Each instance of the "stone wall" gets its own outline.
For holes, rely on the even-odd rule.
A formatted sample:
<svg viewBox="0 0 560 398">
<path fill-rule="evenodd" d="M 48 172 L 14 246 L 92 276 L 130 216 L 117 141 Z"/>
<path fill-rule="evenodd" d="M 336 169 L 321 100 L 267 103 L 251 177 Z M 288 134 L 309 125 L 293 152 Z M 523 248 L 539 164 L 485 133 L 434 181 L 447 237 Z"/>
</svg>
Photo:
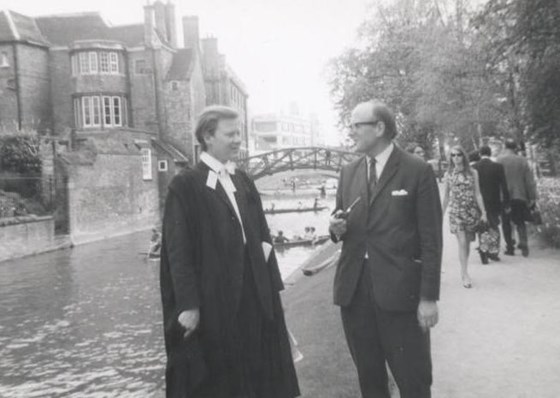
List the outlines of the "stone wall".
<svg viewBox="0 0 560 398">
<path fill-rule="evenodd" d="M 146 148 L 150 146 L 149 135 L 121 130 L 110 134 L 91 132 L 83 149 L 66 155 L 69 160 L 68 169 L 68 190 L 69 228 L 72 242 L 78 244 L 112 237 L 150 228 L 159 222 L 159 203 L 157 177 L 157 162 L 154 150 L 152 148 L 152 179 L 143 179 L 141 154 L 135 142 L 141 140 Z"/>
<path fill-rule="evenodd" d="M 0 219 L 0 261 L 3 261 L 44 252 L 54 248 L 54 219 L 51 217 L 24 217 L 16 219 Z"/>
</svg>

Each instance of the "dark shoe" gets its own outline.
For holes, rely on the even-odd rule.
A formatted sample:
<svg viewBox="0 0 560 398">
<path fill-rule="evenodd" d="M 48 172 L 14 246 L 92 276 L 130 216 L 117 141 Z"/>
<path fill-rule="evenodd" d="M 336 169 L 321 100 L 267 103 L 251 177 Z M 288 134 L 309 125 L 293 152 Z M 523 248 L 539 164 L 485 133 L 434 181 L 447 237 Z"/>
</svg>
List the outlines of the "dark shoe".
<svg viewBox="0 0 560 398">
<path fill-rule="evenodd" d="M 521 248 L 522 254 L 523 257 L 528 257 L 529 255 L 529 248 L 527 247 L 523 247 Z"/>
<path fill-rule="evenodd" d="M 488 254 L 488 257 L 490 260 L 498 262 L 501 261 L 501 260 L 498 254 Z"/>
<path fill-rule="evenodd" d="M 479 249 L 479 253 L 482 264 L 486 265 L 489 264 L 489 259 L 488 261 L 489 255 L 487 253 L 480 250 Z"/>
<path fill-rule="evenodd" d="M 513 256 L 515 255 L 514 250 L 513 248 L 508 248 L 504 253 L 504 254 L 509 256 Z"/>
</svg>

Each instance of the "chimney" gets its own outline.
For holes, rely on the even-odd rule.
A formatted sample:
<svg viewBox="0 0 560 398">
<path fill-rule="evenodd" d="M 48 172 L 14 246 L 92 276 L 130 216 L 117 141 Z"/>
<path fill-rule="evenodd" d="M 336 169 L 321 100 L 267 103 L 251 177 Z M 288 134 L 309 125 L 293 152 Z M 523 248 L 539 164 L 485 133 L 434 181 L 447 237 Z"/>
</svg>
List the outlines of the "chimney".
<svg viewBox="0 0 560 398">
<path fill-rule="evenodd" d="M 184 48 L 191 48 L 200 49 L 199 23 L 199 16 L 184 16 L 182 20 L 183 26 L 184 44 Z"/>
<path fill-rule="evenodd" d="M 146 47 L 152 47 L 154 43 L 154 39 L 155 17 L 154 7 L 148 2 L 148 4 L 144 6 L 144 39 Z"/>
<path fill-rule="evenodd" d="M 177 39 L 176 16 L 175 9 L 175 5 L 169 0 L 166 5 L 166 13 L 167 37 L 169 42 L 174 49 L 178 47 Z"/>
<path fill-rule="evenodd" d="M 156 29 L 164 40 L 168 41 L 168 34 L 166 20 L 167 20 L 166 13 L 167 15 L 166 5 L 162 1 L 158 0 L 153 4 L 155 15 L 155 25 Z"/>
<path fill-rule="evenodd" d="M 213 37 L 209 37 L 202 40 L 202 48 L 203 58 L 202 56 L 205 72 L 209 77 L 218 77 L 220 68 L 220 55 L 218 51 L 218 43 L 217 38 Z"/>
</svg>

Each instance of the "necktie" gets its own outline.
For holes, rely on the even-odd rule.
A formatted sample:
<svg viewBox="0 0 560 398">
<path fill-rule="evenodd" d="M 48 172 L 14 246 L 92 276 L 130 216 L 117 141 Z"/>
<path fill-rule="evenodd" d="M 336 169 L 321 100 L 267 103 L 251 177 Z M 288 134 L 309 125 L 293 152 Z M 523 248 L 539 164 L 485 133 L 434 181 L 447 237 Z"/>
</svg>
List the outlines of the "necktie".
<svg viewBox="0 0 560 398">
<path fill-rule="evenodd" d="M 368 192 L 370 199 L 373 195 L 374 189 L 377 183 L 376 163 L 376 159 L 374 158 L 370 158 L 369 167 L 369 177 L 368 188 Z"/>
</svg>

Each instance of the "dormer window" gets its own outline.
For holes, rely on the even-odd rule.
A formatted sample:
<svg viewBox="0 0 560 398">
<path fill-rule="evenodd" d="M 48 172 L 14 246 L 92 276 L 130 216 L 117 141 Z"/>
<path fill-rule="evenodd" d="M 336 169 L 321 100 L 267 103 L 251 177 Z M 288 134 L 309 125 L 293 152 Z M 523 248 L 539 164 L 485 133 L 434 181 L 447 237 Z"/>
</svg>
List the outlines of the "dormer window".
<svg viewBox="0 0 560 398">
<path fill-rule="evenodd" d="M 8 59 L 8 53 L 6 52 L 1 52 L 0 55 L 0 67 L 9 67 L 10 65 Z"/>
</svg>

